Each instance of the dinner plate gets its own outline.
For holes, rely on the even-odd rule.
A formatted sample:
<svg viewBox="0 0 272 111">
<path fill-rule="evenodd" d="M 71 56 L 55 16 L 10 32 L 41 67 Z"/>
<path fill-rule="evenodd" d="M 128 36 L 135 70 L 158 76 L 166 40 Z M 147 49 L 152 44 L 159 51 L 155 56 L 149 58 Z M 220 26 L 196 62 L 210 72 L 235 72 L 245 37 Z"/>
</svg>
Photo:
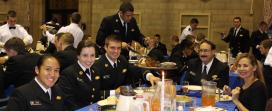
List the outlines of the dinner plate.
<svg viewBox="0 0 272 111">
<path fill-rule="evenodd" d="M 227 111 L 227 110 L 223 108 L 215 107 L 207 106 L 209 107 L 198 107 L 193 110 L 195 111 Z"/>
<path fill-rule="evenodd" d="M 187 85 L 189 86 L 184 86 L 182 87 L 187 87 L 189 90 L 194 91 L 198 91 L 202 90 L 202 87 L 197 85 Z"/>
</svg>

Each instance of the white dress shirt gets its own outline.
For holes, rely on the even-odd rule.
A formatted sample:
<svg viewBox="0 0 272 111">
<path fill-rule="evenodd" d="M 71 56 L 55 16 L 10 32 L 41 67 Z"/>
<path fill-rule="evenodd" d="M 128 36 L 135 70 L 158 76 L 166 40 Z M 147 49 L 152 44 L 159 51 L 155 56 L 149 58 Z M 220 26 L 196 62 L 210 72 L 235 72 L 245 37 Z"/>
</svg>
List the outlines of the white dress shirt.
<svg viewBox="0 0 272 111">
<path fill-rule="evenodd" d="M 49 92 L 48 93 L 51 101 L 51 97 L 52 93 L 51 88 L 46 89 L 42 84 L 42 83 L 39 82 L 36 76 L 35 79 L 34 79 L 38 85 L 39 85 L 45 93 Z"/>
<path fill-rule="evenodd" d="M 179 43 L 181 43 L 181 41 L 185 39 L 187 35 L 191 35 L 195 36 L 195 30 L 194 32 L 189 24 L 187 27 L 186 25 L 186 27 L 182 32 L 182 33 L 179 37 Z"/>
<path fill-rule="evenodd" d="M 214 58 L 207 64 L 202 63 L 202 73 L 204 69 L 204 67 L 206 64 L 206 73 L 207 75 L 209 71 L 213 62 Z"/>
<path fill-rule="evenodd" d="M 84 34 L 82 30 L 79 26 L 78 24 L 72 23 L 70 25 L 63 27 L 60 28 L 57 33 L 63 32 L 67 32 L 71 33 L 74 37 L 74 43 L 73 45 L 76 49 L 77 47 L 77 46 L 79 43 L 83 38 Z M 47 33 L 45 33 L 48 38 L 48 42 L 49 41 L 52 43 L 54 43 L 55 35 L 52 34 L 47 31 L 45 32 Z"/>
<path fill-rule="evenodd" d="M 31 35 L 29 35 L 27 31 L 22 26 L 17 24 L 15 25 L 15 29 L 9 29 L 9 27 L 8 23 L 6 24 L 1 26 L 0 29 L 0 46 L 3 46 L 7 40 L 8 42 L 8 40 L 13 37 L 17 37 L 23 40 L 26 45 L 28 45 L 32 43 L 33 41 L 33 39 Z"/>
<path fill-rule="evenodd" d="M 87 68 L 82 65 L 79 61 L 80 60 L 77 61 L 79 65 L 83 70 L 85 72 Z M 86 76 L 90 79 L 88 80 L 92 81 L 91 75 L 86 74 Z M 91 73 L 90 67 L 89 69 L 90 73 Z"/>
</svg>

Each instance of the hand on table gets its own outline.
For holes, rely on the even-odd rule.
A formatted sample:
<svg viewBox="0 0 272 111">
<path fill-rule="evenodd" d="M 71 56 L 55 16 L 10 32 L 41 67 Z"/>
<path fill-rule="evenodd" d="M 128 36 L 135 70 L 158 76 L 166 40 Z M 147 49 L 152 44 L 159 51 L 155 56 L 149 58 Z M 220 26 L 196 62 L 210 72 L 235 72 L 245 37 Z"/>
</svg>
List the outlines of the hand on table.
<svg viewBox="0 0 272 111">
<path fill-rule="evenodd" d="M 240 87 L 237 87 L 231 91 L 232 96 L 232 100 L 235 101 L 237 101 L 239 98 L 240 91 Z"/>
<path fill-rule="evenodd" d="M 149 81 L 153 87 L 158 81 L 162 80 L 160 78 L 153 76 L 155 75 L 150 75 L 149 77 Z"/>
</svg>

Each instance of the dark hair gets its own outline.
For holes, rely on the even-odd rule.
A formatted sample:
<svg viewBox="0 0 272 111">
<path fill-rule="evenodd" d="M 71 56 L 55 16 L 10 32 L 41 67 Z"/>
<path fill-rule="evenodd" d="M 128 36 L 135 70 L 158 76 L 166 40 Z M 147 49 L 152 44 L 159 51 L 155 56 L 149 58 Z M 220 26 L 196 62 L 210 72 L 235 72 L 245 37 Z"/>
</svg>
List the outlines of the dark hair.
<svg viewBox="0 0 272 111">
<path fill-rule="evenodd" d="M 180 44 L 181 44 L 180 49 L 181 50 L 188 49 L 192 48 L 192 47 L 194 44 L 195 43 L 190 40 L 186 39 L 185 39 L 183 40 L 182 40 Z"/>
<path fill-rule="evenodd" d="M 50 58 L 55 58 L 53 59 L 57 60 L 57 61 L 60 66 L 60 63 L 58 59 L 54 56 L 49 54 L 44 54 L 46 55 L 43 55 L 38 59 L 36 67 L 37 66 L 39 70 L 40 68 L 46 60 Z"/>
<path fill-rule="evenodd" d="M 81 15 L 77 12 L 73 12 L 75 13 L 72 13 L 71 17 L 71 21 L 74 23 L 78 24 L 79 23 L 81 19 Z"/>
<path fill-rule="evenodd" d="M 116 35 L 109 35 L 105 40 L 105 46 L 107 47 L 108 46 L 110 41 L 120 42 L 121 44 L 122 40 L 120 39 L 121 38 Z"/>
<path fill-rule="evenodd" d="M 215 50 L 216 49 L 216 45 L 212 42 L 207 40 L 202 41 L 199 45 L 199 46 L 203 44 L 204 43 L 206 43 L 210 45 L 212 50 Z"/>
<path fill-rule="evenodd" d="M 160 39 L 160 35 L 158 34 L 153 35 L 156 37 L 158 37 L 158 39 Z"/>
<path fill-rule="evenodd" d="M 255 67 L 256 67 L 256 71 L 254 73 L 254 77 L 255 77 L 257 78 L 265 84 L 264 78 L 262 70 L 263 70 L 262 68 L 262 64 L 256 59 L 254 55 L 247 53 L 243 53 L 241 54 L 237 57 L 235 65 L 237 66 L 239 61 L 243 58 L 246 58 L 250 60 L 250 64 Z"/>
<path fill-rule="evenodd" d="M 124 13 L 128 11 L 134 12 L 134 8 L 132 4 L 129 2 L 124 2 L 120 5 L 119 12 L 120 10 L 123 14 Z"/>
<path fill-rule="evenodd" d="M 266 49 L 270 49 L 272 46 L 272 41 L 270 39 L 267 39 L 263 40 L 260 44 Z"/>
<path fill-rule="evenodd" d="M 18 54 L 19 55 L 27 53 L 27 51 L 25 47 L 25 44 L 22 39 L 21 39 L 17 37 L 14 37 L 5 42 L 4 47 L 6 49 L 11 49 L 17 52 Z"/>
<path fill-rule="evenodd" d="M 234 17 L 233 21 L 235 19 L 238 19 L 241 23 L 241 17 Z"/>
<path fill-rule="evenodd" d="M 95 43 L 91 42 L 93 41 L 87 40 L 84 40 L 80 41 L 77 47 L 76 52 L 77 50 L 77 55 L 81 55 L 80 54 L 83 48 L 88 47 L 93 47 L 95 50 Z"/>
<path fill-rule="evenodd" d="M 259 26 L 269 25 L 264 21 L 261 21 L 259 24 Z"/>
<path fill-rule="evenodd" d="M 12 17 L 16 17 L 16 11 L 13 10 L 9 10 L 7 14 L 7 18 Z"/>
<path fill-rule="evenodd" d="M 196 23 L 197 25 L 199 22 L 197 18 L 193 18 L 190 20 L 190 24 Z"/>
</svg>

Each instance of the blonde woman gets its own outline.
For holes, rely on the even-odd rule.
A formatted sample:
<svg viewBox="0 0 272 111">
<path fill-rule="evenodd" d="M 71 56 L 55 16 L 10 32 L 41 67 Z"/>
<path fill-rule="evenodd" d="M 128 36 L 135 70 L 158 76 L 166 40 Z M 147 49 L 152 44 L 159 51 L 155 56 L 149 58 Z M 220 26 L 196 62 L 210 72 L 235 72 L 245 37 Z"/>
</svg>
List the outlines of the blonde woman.
<svg viewBox="0 0 272 111">
<path fill-rule="evenodd" d="M 254 56 L 246 53 L 240 55 L 237 59 L 236 66 L 240 77 L 242 78 L 243 82 L 242 86 L 238 87 L 237 87 L 230 92 L 230 91 L 229 87 L 225 86 L 224 90 L 232 94 L 232 98 L 233 102 L 236 106 L 239 111 L 264 111 L 267 99 L 266 90 L 263 76 L 262 72 L 262 68 Z"/>
</svg>

